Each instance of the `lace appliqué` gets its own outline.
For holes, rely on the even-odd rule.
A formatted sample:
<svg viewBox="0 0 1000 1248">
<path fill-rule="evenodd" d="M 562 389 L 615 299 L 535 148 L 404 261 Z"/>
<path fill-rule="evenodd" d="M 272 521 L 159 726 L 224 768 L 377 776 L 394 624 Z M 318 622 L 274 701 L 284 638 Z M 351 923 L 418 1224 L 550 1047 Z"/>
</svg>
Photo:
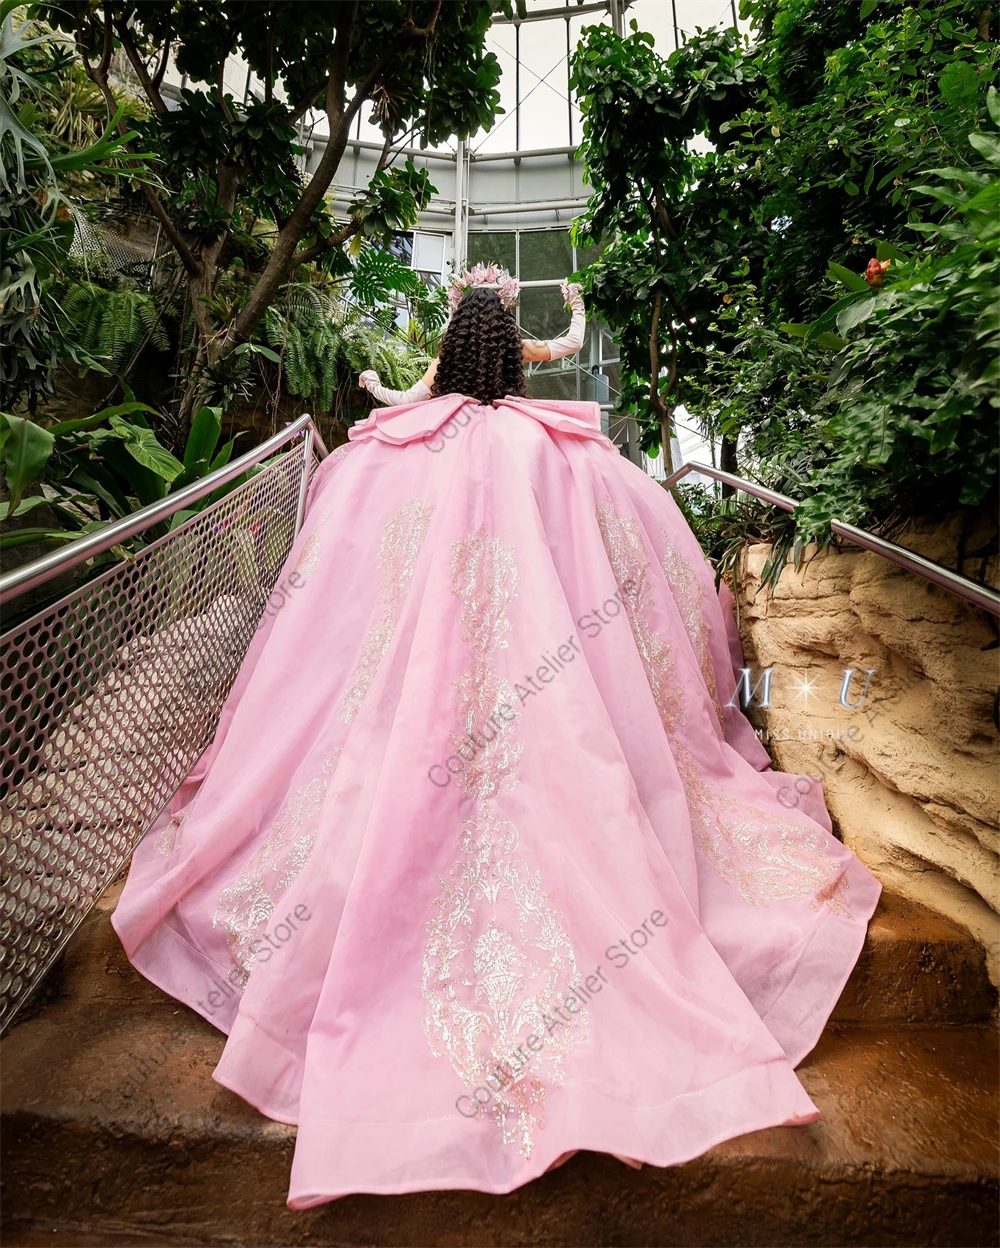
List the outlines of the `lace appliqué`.
<svg viewBox="0 0 1000 1248">
<path fill-rule="evenodd" d="M 597 508 L 597 520 L 653 695 L 684 787 L 695 841 L 708 862 L 750 905 L 767 906 L 776 901 L 790 899 L 805 901 L 815 910 L 824 905 L 849 917 L 851 912 L 844 896 L 849 884 L 842 867 L 830 858 L 820 832 L 786 819 L 771 816 L 750 804 L 735 800 L 720 787 L 705 780 L 697 761 L 679 733 L 688 716 L 683 704 L 683 686 L 677 681 L 668 643 L 653 631 L 644 613 L 653 602 L 648 578 L 649 556 L 635 519 L 617 514 L 610 501 Z"/>
<path fill-rule="evenodd" d="M 188 818 L 189 811 L 185 810 L 173 816 L 157 837 L 155 848 L 161 855 L 168 856 L 173 853 L 179 843 L 182 829 Z"/>
<path fill-rule="evenodd" d="M 676 605 L 698 661 L 719 725 L 723 725 L 723 713 L 719 700 L 716 681 L 709 648 L 708 626 L 705 620 L 703 587 L 694 570 L 688 562 L 670 542 L 665 528 L 660 527 L 666 544 L 661 563 L 662 569 L 671 587 Z"/>
<path fill-rule="evenodd" d="M 506 732 L 497 729 L 508 717 L 512 718 L 516 694 L 511 683 L 497 680 L 494 668 L 477 664 L 453 683 L 457 690 L 456 710 L 465 733 L 451 733 L 450 738 L 457 752 L 466 761 L 465 770 L 452 776 L 456 785 L 480 800 L 488 800 L 496 797 L 502 789 L 512 789 L 516 783 L 515 768 L 523 750 L 523 744 L 512 742 Z M 470 752 L 470 737 L 480 747 Z"/>
<path fill-rule="evenodd" d="M 645 612 L 654 602 L 648 573 L 649 559 L 638 524 L 634 518 L 616 515 L 609 501 L 597 509 L 597 518 L 602 538 L 618 583 L 623 604 L 641 657 L 660 718 L 668 732 L 672 733 L 687 720 L 683 704 L 683 689 L 676 681 L 670 643 L 650 628 Z"/>
<path fill-rule="evenodd" d="M 319 560 L 320 542 L 318 534 L 319 524 L 316 529 L 309 535 L 303 545 L 293 571 L 293 576 L 296 572 L 302 579 L 302 583 L 308 580 L 318 564 Z"/>
<path fill-rule="evenodd" d="M 579 1010 L 566 1022 L 556 1022 L 556 1003 L 576 978 L 576 955 L 538 872 L 517 857 L 519 832 L 499 811 L 498 797 L 517 786 L 516 766 L 524 745 L 512 741 L 514 690 L 498 677 L 495 654 L 508 646 L 507 606 L 516 595 L 518 578 L 513 549 L 481 530 L 453 544 L 452 587 L 462 603 L 462 636 L 474 655 L 469 669 L 455 681 L 457 718 L 473 732 L 494 712 L 495 736 L 480 749 L 474 761 L 454 778 L 472 801 L 474 815 L 460 826 L 460 857 L 452 866 L 434 905 L 439 913 L 426 924 L 429 935 L 423 956 L 422 987 L 427 1007 L 424 1028 L 433 1055 L 446 1056 L 468 1089 L 499 1088 L 479 1113 L 493 1117 L 506 1144 L 517 1144 L 525 1158 L 532 1154 L 534 1129 L 543 1127 L 547 1077 L 555 1085 L 564 1081 L 563 1062 L 576 1043 L 589 1041 L 586 1010 Z M 538 1052 L 516 1054 L 532 1032 L 545 1040 Z"/>
<path fill-rule="evenodd" d="M 320 520 L 304 542 L 292 574 L 298 574 L 302 579 L 297 588 L 301 588 L 318 566 L 321 546 L 320 531 L 329 521 L 335 513 L 332 508 Z"/>
<path fill-rule="evenodd" d="M 272 916 L 277 904 L 304 867 L 313 849 L 314 837 L 309 827 L 319 813 L 342 750 L 337 748 L 328 752 L 321 765 L 320 774 L 295 793 L 278 814 L 265 838 L 252 853 L 232 884 L 221 893 L 218 907 L 213 918 L 213 928 L 225 927 L 227 947 L 239 973 L 239 982 L 245 987 L 257 953 L 254 947 L 259 930 Z"/>
<path fill-rule="evenodd" d="M 376 607 L 380 611 L 378 620 L 365 637 L 360 654 L 349 678 L 340 709 L 340 719 L 350 724 L 356 715 L 392 640 L 402 604 L 410 584 L 421 545 L 429 527 L 433 505 L 415 496 L 385 525 L 377 564 L 383 575 Z"/>
</svg>

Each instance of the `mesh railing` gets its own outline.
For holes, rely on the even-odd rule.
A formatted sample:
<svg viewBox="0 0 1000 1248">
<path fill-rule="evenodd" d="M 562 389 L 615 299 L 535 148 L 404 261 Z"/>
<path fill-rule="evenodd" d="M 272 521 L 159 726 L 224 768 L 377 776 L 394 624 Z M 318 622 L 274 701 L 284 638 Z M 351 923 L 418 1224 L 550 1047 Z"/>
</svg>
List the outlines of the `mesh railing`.
<svg viewBox="0 0 1000 1248">
<path fill-rule="evenodd" d="M 70 249 L 71 256 L 81 264 L 87 276 L 131 278 L 146 288 L 150 286 L 156 261 L 158 235 L 155 217 L 135 214 L 123 217 L 104 214 L 103 219 L 93 219 L 77 208 L 74 212 L 74 234 Z M 93 205 L 88 211 L 93 214 Z"/>
<path fill-rule="evenodd" d="M 301 521 L 304 470 L 315 468 L 312 436 L 306 436 L 234 490 L 142 550 L 11 629 L 2 638 L 0 668 L 0 1030 L 5 1029 L 213 737 L 220 712 Z"/>
</svg>

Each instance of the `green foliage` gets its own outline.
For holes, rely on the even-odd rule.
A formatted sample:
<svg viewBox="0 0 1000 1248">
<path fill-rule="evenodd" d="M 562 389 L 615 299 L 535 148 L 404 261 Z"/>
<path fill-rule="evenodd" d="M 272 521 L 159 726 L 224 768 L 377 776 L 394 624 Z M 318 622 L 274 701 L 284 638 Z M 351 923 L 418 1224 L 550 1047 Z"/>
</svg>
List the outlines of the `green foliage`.
<svg viewBox="0 0 1000 1248">
<path fill-rule="evenodd" d="M 340 333 L 334 321 L 335 303 L 331 296 L 311 286 L 298 284 L 287 288 L 284 308 L 272 305 L 265 316 L 265 334 L 268 342 L 278 355 L 284 371 L 284 384 L 289 393 L 306 399 L 317 414 L 331 412 L 337 383 L 337 366 L 342 344 Z"/>
<path fill-rule="evenodd" d="M 415 132 L 424 146 L 455 136 L 467 138 L 502 113 L 498 88 L 501 67 L 484 42 L 494 12 L 521 13 L 524 0 L 381 0 L 358 5 L 322 0 L 299 6 L 273 0 L 152 0 L 142 5 L 116 0 L 100 6 L 84 0 L 38 5 L 43 18 L 72 36 L 94 82 L 110 94 L 106 49 L 113 47 L 133 66 L 150 109 L 139 125 L 143 143 L 156 155 L 158 214 L 187 288 L 191 318 L 183 331 L 190 339 L 177 406 L 182 428 L 208 393 L 233 393 L 247 374 L 259 325 L 286 285 L 319 276 L 339 279 L 352 277 L 352 257 L 364 254 L 364 242 L 388 242 L 394 232 L 412 226 L 433 190 L 426 171 L 389 159 L 392 139 Z M 325 199 L 357 115 L 367 101 L 387 139 L 386 151 L 370 183 L 338 222 Z M 305 175 L 300 168 L 300 125 L 312 107 L 326 110 L 329 139 L 318 164 Z M 261 81 L 263 98 L 242 103 L 223 92 L 225 62 L 230 55 L 240 55 Z M 165 108 L 154 67 L 167 65 L 168 54 L 187 81 L 175 108 Z M 359 298 L 370 303 L 387 282 L 367 259 L 354 275 Z M 308 351 L 293 335 L 288 372 L 305 388 Z M 235 246 L 244 265 L 238 290 L 226 289 L 225 272 Z M 329 398 L 329 379 L 315 374 L 311 392 Z M 419 292 L 401 285 L 397 274 L 395 290 L 414 296 Z"/>
<path fill-rule="evenodd" d="M 380 239 L 387 244 L 394 231 L 406 229 L 415 223 L 420 210 L 427 206 L 430 196 L 436 189 L 431 183 L 427 169 L 417 170 L 410 159 L 404 165 L 378 171 L 372 179 L 365 193 L 351 205 L 351 219 L 359 222 L 363 236 Z"/>
<path fill-rule="evenodd" d="M 430 358 L 437 354 L 442 333 L 449 316 L 448 297 L 447 287 L 443 285 L 430 292 L 421 284 L 420 292 L 410 300 L 409 310 L 410 314 L 407 331 L 407 335 L 411 344 Z"/>
<path fill-rule="evenodd" d="M 392 294 L 401 294 L 416 298 L 424 288 L 419 276 L 409 267 L 401 262 L 388 251 L 377 247 L 366 247 L 360 253 L 351 284 L 351 292 L 360 304 L 370 307 L 384 301 Z"/>
<path fill-rule="evenodd" d="M 89 282 L 78 282 L 71 286 L 63 301 L 63 307 L 70 332 L 92 362 L 99 362 L 110 373 L 120 373 L 147 342 L 159 351 L 169 350 L 170 340 L 162 324 L 161 309 L 152 295 L 128 283 L 109 290 Z"/>
<path fill-rule="evenodd" d="M 724 497 L 705 491 L 703 487 L 681 483 L 673 490 L 676 501 L 716 571 L 716 587 L 723 578 L 730 583 L 735 582 L 741 557 L 748 544 L 764 542 L 773 546 L 761 572 L 761 584 L 773 590 L 790 553 L 794 553 L 797 566 L 801 557 L 801 543 L 796 542 L 794 521 L 788 512 L 779 511 L 752 497 L 740 494 Z"/>
<path fill-rule="evenodd" d="M 4 0 L 0 4 L 0 229 L 4 235 L 0 261 L 0 379 L 4 403 L 11 407 L 24 396 L 32 406 L 39 395 L 52 392 L 56 368 L 63 359 L 78 356 L 80 348 L 66 335 L 54 289 L 66 265 L 74 231 L 73 214 L 76 209 L 65 188 L 65 180 L 97 171 L 114 174 L 109 163 L 119 156 L 126 139 L 114 133 L 124 109 L 109 122 L 100 138 L 80 150 L 51 151 L 39 132 L 45 92 L 43 58 L 60 60 L 62 53 L 51 33 L 36 33 L 30 24 L 13 25 L 17 4 Z"/>
<path fill-rule="evenodd" d="M 869 240 L 895 239 L 911 214 L 925 209 L 913 196 L 924 170 L 937 166 L 973 167 L 974 155 L 965 140 L 984 113 L 986 92 L 996 73 L 997 42 L 980 37 L 975 25 L 984 6 L 964 0 L 944 0 L 929 7 L 886 0 L 864 20 L 855 0 L 775 0 L 747 8 L 771 11 L 774 33 L 751 52 L 763 78 L 759 99 L 731 124 L 733 176 L 751 179 L 760 202 L 759 220 L 779 224 L 780 244 L 768 248 L 762 279 L 768 307 L 797 323 L 815 315 L 826 301 L 822 279 L 831 258 L 855 273 L 862 271 L 870 254 Z"/>
<path fill-rule="evenodd" d="M 769 535 L 783 552 L 810 538 L 829 540 L 831 518 L 870 524 L 985 502 L 996 489 L 998 349 L 1000 345 L 997 246 L 1000 105 L 992 88 L 998 61 L 996 16 L 980 3 L 950 0 L 924 7 L 895 0 L 743 0 L 742 14 L 753 22 L 755 41 L 743 48 L 703 35 L 663 61 L 637 33 L 619 41 L 605 29 L 588 31 L 573 67 L 585 120 L 585 154 L 596 198 L 577 226 L 578 237 L 604 235 L 609 250 L 585 273 L 593 303 L 620 337 L 623 362 L 623 406 L 638 418 L 647 448 L 660 441 L 655 396 L 684 403 L 709 433 L 739 447 L 743 473 L 804 502 L 793 516 L 762 525 L 754 508 L 725 501 L 701 527 L 706 540 Z M 658 295 L 664 310 L 655 336 L 651 312 Z M 650 346 L 661 351 L 651 371 Z"/>
<path fill-rule="evenodd" d="M 768 322 L 755 285 L 748 280 L 749 263 L 734 269 L 739 280 L 727 285 L 715 319 L 707 324 L 705 344 L 693 352 L 686 375 L 685 397 L 708 437 L 735 440 L 742 434 L 742 454 L 754 464 L 754 478 L 770 487 L 793 494 L 801 494 L 816 456 L 823 416 L 815 407 L 817 390 L 825 384 L 828 355 L 817 342 L 806 341 L 803 334 L 794 336 Z"/>
<path fill-rule="evenodd" d="M 430 363 L 430 358 L 421 352 L 410 347 L 406 339 L 391 324 L 386 313 L 372 320 L 356 312 L 346 315 L 341 326 L 345 359 L 350 368 L 352 382 L 361 371 L 372 369 L 378 372 L 383 383 L 391 388 L 407 389 L 423 375 Z"/>
<path fill-rule="evenodd" d="M 0 414 L 0 448 L 9 495 L 7 516 L 22 516 L 43 505 L 53 511 L 64 527 L 15 527 L 0 537 L 0 550 L 40 540 L 64 542 L 96 529 L 111 518 L 120 518 L 190 484 L 228 463 L 238 434 L 217 450 L 221 434 L 221 408 L 204 407 L 197 413 L 185 446 L 183 460 L 178 460 L 158 440 L 146 417 L 158 414 L 147 405 L 137 401 L 126 386 L 126 401 L 88 416 L 59 422 L 45 427 L 30 419 Z M 226 486 L 173 516 L 169 526 L 173 528 L 243 482 L 245 473 Z M 162 535 L 163 525 L 118 548 L 118 556 Z M 37 492 L 25 498 L 29 486 Z"/>
<path fill-rule="evenodd" d="M 265 317 L 264 336 L 282 370 L 284 386 L 290 394 L 303 398 L 315 414 L 327 414 L 338 409 L 345 392 L 355 388 L 357 374 L 369 368 L 377 370 L 387 386 L 407 388 L 425 372 L 431 357 L 395 329 L 390 308 L 371 315 L 363 307 L 347 304 L 332 291 L 305 284 L 290 284 L 285 290 L 283 304 L 270 307 Z M 362 254 L 373 257 L 357 270 L 362 274 L 362 287 L 370 293 L 383 295 L 398 282 L 425 290 L 418 277 L 387 253 L 373 248 Z"/>
<path fill-rule="evenodd" d="M 51 453 L 54 439 L 50 433 L 29 420 L 12 416 L 0 416 L 0 426 L 3 430 L 3 448 L 5 475 L 9 493 L 8 515 L 13 514 L 20 506 L 25 488 L 40 476 Z"/>
<path fill-rule="evenodd" d="M 720 138 L 726 119 L 745 107 L 755 84 L 756 68 L 744 58 L 734 30 L 700 34 L 665 61 L 654 52 L 652 37 L 631 22 L 631 35 L 621 39 L 605 26 L 587 28 L 573 57 L 571 84 L 577 92 L 583 117 L 584 141 L 581 148 L 593 193 L 587 210 L 574 224 L 575 242 L 604 242 L 601 258 L 584 274 L 590 305 L 616 331 L 622 362 L 620 407 L 638 418 L 644 449 L 654 452 L 663 442 L 679 392 L 684 353 L 704 341 L 709 283 L 731 277 L 731 266 L 753 243 L 754 226 L 747 223 L 743 198 L 720 179 L 718 157 L 700 155 L 690 144 L 698 134 Z"/>
<path fill-rule="evenodd" d="M 832 323 L 846 340 L 830 365 L 824 403 L 835 412 L 823 431 L 834 454 L 829 464 L 813 474 L 811 496 L 799 510 L 799 526 L 806 535 L 823 535 L 833 515 L 849 521 L 863 516 L 875 500 L 916 500 L 928 489 L 938 502 L 974 506 L 982 503 L 996 483 L 998 464 L 997 411 L 1000 406 L 1000 133 L 1000 99 L 990 90 L 991 131 L 972 133 L 969 145 L 982 156 L 983 170 L 948 167 L 931 171 L 935 180 L 913 190 L 944 203 L 950 210 L 943 221 L 912 223 L 926 240 L 924 250 L 908 254 L 899 247 L 883 248 L 888 266 L 877 286 L 854 290 L 834 303 L 809 330 Z"/>
</svg>

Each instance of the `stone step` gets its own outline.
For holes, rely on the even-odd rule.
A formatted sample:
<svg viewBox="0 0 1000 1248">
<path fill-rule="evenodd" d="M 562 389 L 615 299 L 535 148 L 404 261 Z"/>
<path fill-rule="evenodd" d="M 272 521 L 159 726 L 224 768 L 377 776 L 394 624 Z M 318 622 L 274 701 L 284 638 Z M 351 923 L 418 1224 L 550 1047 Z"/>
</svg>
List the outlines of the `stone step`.
<svg viewBox="0 0 1000 1248">
<path fill-rule="evenodd" d="M 830 1020 L 836 1024 L 885 1025 L 895 1023 L 981 1023 L 989 1020 L 996 1006 L 996 993 L 989 981 L 983 948 L 965 929 L 931 910 L 885 890 L 869 926 L 864 948 Z M 164 1000 L 161 992 L 133 970 L 109 921 L 124 883 L 120 880 L 106 892 L 74 937 L 44 987 L 40 1000 L 72 999 L 83 1002 L 125 1005 L 156 1004 Z M 37 1002 L 27 1008 L 29 1015 L 40 1007 Z"/>
<path fill-rule="evenodd" d="M 988 1245 L 997 1244 L 997 1034 L 989 1025 L 832 1026 L 797 1071 L 823 1116 L 805 1127 L 768 1129 L 727 1141 L 682 1167 L 629 1169 L 608 1156 L 584 1153 L 508 1196 L 445 1190 L 394 1197 L 352 1196 L 309 1211 L 291 1212 L 285 1203 L 295 1129 L 269 1121 L 210 1078 L 225 1038 L 194 1013 L 163 997 L 156 1003 L 54 1001 L 14 1028 L 3 1043 L 3 1203 L 5 1248 L 39 1244 L 284 1245 Z"/>
<path fill-rule="evenodd" d="M 3 1129 L 5 1244 L 531 1243 L 990 1243 L 990 1200 L 995 1202 L 996 1034 L 985 1024 L 994 1003 L 981 949 L 961 928 L 920 906 L 884 892 L 861 957 L 821 1043 L 798 1070 L 824 1117 L 814 1125 L 753 1133 L 719 1146 L 684 1167 L 634 1172 L 603 1156 L 585 1154 L 507 1198 L 458 1191 L 389 1198 L 359 1196 L 307 1213 L 291 1213 L 284 1204 L 294 1132 L 261 1116 L 210 1078 L 225 1039 L 207 1023 L 153 987 L 131 968 L 110 925 L 121 884 L 107 893 L 76 934 L 42 992 L 4 1043 Z"/>
<path fill-rule="evenodd" d="M 884 889 L 870 923 L 862 952 L 830 1019 L 833 1024 L 954 1023 L 981 1023 L 995 1016 L 997 994 L 989 979 L 985 952 L 981 944 L 964 928 L 932 910 Z"/>
</svg>

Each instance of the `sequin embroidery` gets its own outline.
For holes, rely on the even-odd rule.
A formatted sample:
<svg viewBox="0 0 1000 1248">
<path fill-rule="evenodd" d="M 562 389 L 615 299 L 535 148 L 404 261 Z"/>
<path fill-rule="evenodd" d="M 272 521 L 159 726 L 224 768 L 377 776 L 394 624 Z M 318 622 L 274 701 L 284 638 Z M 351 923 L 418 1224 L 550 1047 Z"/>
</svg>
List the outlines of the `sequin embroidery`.
<svg viewBox="0 0 1000 1248">
<path fill-rule="evenodd" d="M 159 853 L 165 856 L 171 855 L 179 843 L 182 829 L 188 818 L 189 811 L 185 810 L 176 815 L 173 815 L 167 824 L 161 831 L 155 843 L 155 847 Z"/>
<path fill-rule="evenodd" d="M 649 626 L 645 613 L 654 601 L 648 572 L 649 560 L 639 527 L 634 518 L 616 514 L 610 502 L 598 507 L 597 518 L 604 544 L 617 579 L 623 604 L 641 657 L 660 718 L 668 732 L 672 732 L 684 722 L 683 693 L 675 678 L 670 644 Z"/>
<path fill-rule="evenodd" d="M 314 837 L 311 826 L 319 813 L 342 750 L 337 748 L 330 751 L 323 760 L 319 774 L 297 791 L 276 817 L 263 841 L 256 847 L 232 884 L 222 892 L 213 919 L 213 928 L 225 927 L 228 950 L 239 973 L 239 982 L 245 987 L 256 957 L 255 936 L 272 915 L 278 902 L 304 867 L 313 849 Z"/>
<path fill-rule="evenodd" d="M 315 569 L 319 561 L 320 540 L 318 534 L 319 525 L 307 538 L 302 547 L 293 572 L 299 575 L 303 584 Z"/>
<path fill-rule="evenodd" d="M 516 766 L 524 744 L 512 740 L 516 719 L 498 714 L 496 735 L 456 779 L 474 809 L 458 830 L 461 857 L 454 862 L 433 904 L 438 914 L 426 924 L 429 936 L 423 955 L 422 988 L 427 1007 L 424 1028 L 433 1055 L 446 1057 L 471 1092 L 482 1086 L 499 1089 L 479 1114 L 493 1117 L 506 1144 L 516 1144 L 525 1157 L 532 1155 L 534 1131 L 544 1126 L 546 1079 L 557 1085 L 564 1080 L 563 1062 L 576 1043 L 588 1042 L 587 1012 L 582 1009 L 555 1030 L 556 1003 L 576 977 L 576 955 L 539 873 L 518 857 L 519 835 L 515 825 L 501 815 L 499 798 L 517 785 Z M 495 654 L 508 646 L 507 607 L 516 595 L 518 577 L 513 548 L 481 530 L 453 543 L 452 585 L 462 604 L 462 638 L 473 652 L 470 667 L 454 682 L 459 725 L 481 724 L 493 709 L 514 704 L 513 690 L 498 674 Z M 513 1058 L 530 1033 L 546 1036 L 544 1047 L 522 1064 Z"/>
<path fill-rule="evenodd" d="M 319 532 L 331 518 L 335 511 L 331 510 L 326 513 L 303 544 L 294 570 L 301 578 L 298 588 L 309 578 L 319 562 L 320 541 Z M 358 444 L 348 442 L 331 451 L 325 462 L 340 463 Z"/>
<path fill-rule="evenodd" d="M 320 530 L 327 524 L 334 514 L 334 509 L 330 509 L 320 520 L 304 542 L 295 566 L 294 572 L 299 574 L 301 580 L 298 589 L 307 581 L 319 563 L 319 555 L 321 547 Z"/>
<path fill-rule="evenodd" d="M 717 785 L 707 781 L 680 731 L 688 717 L 683 704 L 683 686 L 676 677 L 668 643 L 653 631 L 644 613 L 653 604 L 648 575 L 649 556 L 635 519 L 617 514 L 610 500 L 596 509 L 599 527 L 653 695 L 684 787 L 695 841 L 709 864 L 751 904 L 764 907 L 784 898 L 805 901 L 815 910 L 826 904 L 834 911 L 850 916 L 851 911 L 843 895 L 849 886 L 845 871 L 828 854 L 820 832 L 786 819 L 772 817 L 749 803 L 737 801 Z"/>
<path fill-rule="evenodd" d="M 360 653 L 348 681 L 340 709 L 340 718 L 345 724 L 353 721 L 387 651 L 394 635 L 403 601 L 410 584 L 420 549 L 429 527 L 433 505 L 415 496 L 385 525 L 377 565 L 382 573 L 380 592 L 376 605 L 380 615 L 363 641 Z"/>
<path fill-rule="evenodd" d="M 665 547 L 661 567 L 671 587 L 676 605 L 698 661 L 717 718 L 721 727 L 723 719 L 709 647 L 708 626 L 705 620 L 703 587 L 694 570 L 680 552 L 670 543 L 665 527 L 661 526 Z"/>
</svg>

